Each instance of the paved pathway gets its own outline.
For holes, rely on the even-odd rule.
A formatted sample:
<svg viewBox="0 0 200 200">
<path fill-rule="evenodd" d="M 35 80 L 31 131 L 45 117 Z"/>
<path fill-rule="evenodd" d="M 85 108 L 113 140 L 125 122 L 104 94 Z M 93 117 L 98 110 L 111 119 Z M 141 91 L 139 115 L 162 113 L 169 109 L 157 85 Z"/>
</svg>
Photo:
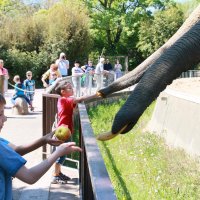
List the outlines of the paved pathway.
<svg viewBox="0 0 200 200">
<path fill-rule="evenodd" d="M 5 123 L 2 131 L 1 136 L 7 139 L 16 145 L 23 144 L 29 141 L 33 140 L 42 136 L 42 95 L 43 89 L 38 89 L 35 96 L 34 103 L 35 111 L 31 112 L 27 115 L 12 115 L 12 105 L 10 99 L 14 91 L 9 89 L 5 96 L 7 102 L 6 106 L 5 113 L 8 119 Z M 13 181 L 13 190 L 14 200 L 41 200 L 66 199 L 79 200 L 79 186 L 77 185 L 78 175 L 77 170 L 69 168 L 63 167 L 64 172 L 68 175 L 73 178 L 71 183 L 64 185 L 50 185 L 51 174 L 52 170 L 50 169 L 37 183 L 33 185 L 29 185 L 22 182 L 15 178 Z M 43 160 L 42 159 L 42 148 L 39 149 L 24 156 L 27 161 L 27 166 L 31 167 Z"/>
</svg>

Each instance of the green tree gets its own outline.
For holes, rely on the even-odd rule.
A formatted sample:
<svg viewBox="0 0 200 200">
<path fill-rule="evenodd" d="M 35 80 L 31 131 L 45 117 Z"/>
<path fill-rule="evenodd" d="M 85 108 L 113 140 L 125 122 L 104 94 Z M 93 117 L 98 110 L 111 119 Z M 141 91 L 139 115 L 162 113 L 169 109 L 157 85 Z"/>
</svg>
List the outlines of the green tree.
<svg viewBox="0 0 200 200">
<path fill-rule="evenodd" d="M 137 44 L 138 49 L 141 51 L 144 57 L 148 57 L 150 55 L 165 43 L 178 29 L 182 24 L 184 19 L 183 14 L 183 13 L 178 7 L 174 6 L 170 6 L 168 9 L 161 11 L 156 11 L 153 16 L 152 18 L 149 18 L 142 22 L 139 29 L 139 40 Z"/>
<path fill-rule="evenodd" d="M 98 47 L 100 50 L 104 47 L 108 50 L 106 51 L 115 54 L 120 53 L 121 39 L 124 38 L 123 42 L 128 41 L 126 39 L 131 36 L 137 34 L 137 27 L 139 22 L 142 18 L 150 16 L 151 12 L 148 9 L 149 7 L 163 9 L 165 5 L 164 5 L 163 1 L 155 0 L 157 1 L 151 0 L 136 1 L 118 0 L 83 0 L 88 7 L 92 21 L 91 27 L 91 31 L 94 37 L 95 43 L 94 47 Z"/>
<path fill-rule="evenodd" d="M 184 17 L 185 19 L 189 17 L 189 16 L 195 8 L 199 5 L 200 1 L 200 0 L 189 0 L 178 4 L 180 8 L 183 12 L 184 13 Z"/>
<path fill-rule="evenodd" d="M 37 6 L 27 5 L 23 4 L 20 0 L 9 0 L 5 1 L 0 1 L 0 16 L 2 20 L 0 22 L 0 57 L 4 59 L 12 78 L 13 73 L 18 73 L 23 77 L 26 70 L 28 69 L 32 69 L 37 80 L 40 80 L 42 73 L 48 69 L 51 63 L 55 61 L 62 50 L 67 53 L 68 58 L 72 64 L 75 59 L 79 59 L 82 60 L 86 58 L 90 47 L 89 22 L 89 18 L 87 15 L 87 11 L 79 0 L 69 1 L 71 0 L 64 0 L 55 4 L 47 9 L 41 9 Z M 18 2 L 20 6 L 15 6 L 15 2 Z"/>
<path fill-rule="evenodd" d="M 88 51 L 90 47 L 89 23 L 89 19 L 87 15 L 87 11 L 82 4 L 77 0 L 73 1 L 65 0 L 60 3 L 55 4 L 54 6 L 49 9 L 46 13 L 42 13 L 43 17 L 46 17 L 45 23 L 46 22 L 45 26 L 47 27 L 47 31 L 45 33 L 45 37 L 44 44 L 42 49 L 47 51 L 53 55 L 55 59 L 61 51 L 67 52 L 68 59 L 72 60 L 79 59 L 87 57 Z"/>
</svg>

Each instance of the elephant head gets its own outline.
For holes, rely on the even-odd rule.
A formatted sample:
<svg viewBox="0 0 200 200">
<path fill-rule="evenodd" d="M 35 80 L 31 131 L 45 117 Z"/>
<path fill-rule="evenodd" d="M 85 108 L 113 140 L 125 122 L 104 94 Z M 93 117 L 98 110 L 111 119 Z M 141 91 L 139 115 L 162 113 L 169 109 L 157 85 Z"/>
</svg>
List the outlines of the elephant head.
<svg viewBox="0 0 200 200">
<path fill-rule="evenodd" d="M 111 132 L 101 134 L 96 138 L 100 140 L 105 140 L 110 139 L 114 137 L 119 134 L 123 134 L 128 132 L 135 125 L 142 114 L 145 110 L 158 96 L 166 87 L 168 85 L 175 79 L 181 75 L 181 73 L 189 69 L 200 62 L 200 7 L 199 5 L 177 32 L 170 40 L 135 69 L 122 77 L 112 84 L 105 88 L 101 89 L 98 93 L 99 96 L 104 97 L 112 93 L 133 85 L 138 82 L 138 83 L 132 93 L 116 115 L 113 123 Z"/>
</svg>

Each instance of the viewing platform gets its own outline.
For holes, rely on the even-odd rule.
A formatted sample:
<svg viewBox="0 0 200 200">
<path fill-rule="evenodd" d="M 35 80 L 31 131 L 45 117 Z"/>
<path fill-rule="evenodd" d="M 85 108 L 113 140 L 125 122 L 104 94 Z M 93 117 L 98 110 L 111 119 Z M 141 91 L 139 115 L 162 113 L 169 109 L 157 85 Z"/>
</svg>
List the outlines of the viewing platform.
<svg viewBox="0 0 200 200">
<path fill-rule="evenodd" d="M 16 178 L 13 179 L 13 193 L 14 197 L 13 200 L 54 200 L 65 199 L 76 200 L 80 199 L 79 178 L 79 174 L 78 169 L 74 169 L 66 167 L 62 167 L 62 171 L 67 175 L 73 179 L 66 184 L 51 184 L 52 167 L 36 184 L 30 185 L 24 183 Z M 17 145 L 24 144 L 38 138 L 42 136 L 42 93 L 45 91 L 42 89 L 37 89 L 34 101 L 35 112 L 31 112 L 27 115 L 12 115 L 12 106 L 10 99 L 15 90 L 8 90 L 5 96 L 7 102 L 5 112 L 7 119 L 2 130 L 1 136 L 7 139 L 11 142 Z M 42 148 L 41 148 L 24 156 L 27 161 L 27 166 L 31 167 L 41 162 L 42 160 Z"/>
<path fill-rule="evenodd" d="M 38 199 L 42 200 L 63 199 L 85 199 L 90 200 L 95 199 L 116 200 L 116 197 L 102 157 L 100 152 L 91 126 L 87 114 L 86 108 L 84 104 L 79 104 L 78 107 L 80 118 L 80 122 L 78 118 L 80 125 L 79 134 L 80 146 L 83 150 L 80 156 L 79 164 L 77 169 L 66 167 L 62 167 L 62 171 L 72 179 L 66 184 L 51 184 L 51 180 L 52 168 L 36 183 L 32 185 L 25 184 L 16 178 L 13 179 L 13 200 L 32 200 Z M 47 127 L 51 128 L 52 123 L 48 121 L 48 117 L 55 120 L 55 112 L 53 115 L 54 110 L 56 107 L 56 102 L 54 102 L 50 99 L 46 99 L 43 89 L 36 90 L 34 102 L 35 111 L 31 112 L 27 115 L 12 115 L 12 104 L 10 103 L 10 99 L 14 91 L 10 90 L 4 95 L 7 101 L 5 113 L 8 119 L 4 126 L 1 136 L 8 140 L 16 145 L 24 144 L 27 142 L 32 141 L 42 136 L 44 132 L 45 123 L 43 119 L 47 117 L 46 122 Z M 27 161 L 26 167 L 32 167 L 41 162 L 44 157 L 48 156 L 49 152 L 44 149 L 43 147 L 24 156 Z M 45 102 L 47 102 L 46 109 L 44 109 Z M 45 113 L 45 110 L 52 113 L 51 114 Z M 46 149 L 50 149 L 48 144 Z M 51 95 L 47 97 L 47 98 L 51 98 Z M 117 95 L 119 99 L 119 94 L 117 94 Z"/>
</svg>

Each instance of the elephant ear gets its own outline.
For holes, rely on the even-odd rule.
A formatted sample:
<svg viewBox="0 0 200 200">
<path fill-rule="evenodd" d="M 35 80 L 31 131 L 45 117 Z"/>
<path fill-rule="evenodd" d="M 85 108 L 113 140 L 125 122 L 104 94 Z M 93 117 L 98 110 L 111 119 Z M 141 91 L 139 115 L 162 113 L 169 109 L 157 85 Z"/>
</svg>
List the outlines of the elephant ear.
<svg viewBox="0 0 200 200">
<path fill-rule="evenodd" d="M 188 31 L 186 32 L 178 39 L 155 60 L 146 71 L 135 88 L 132 93 L 116 115 L 114 120 L 110 134 L 121 134 L 125 133 L 131 129 L 135 125 L 142 114 L 145 110 L 158 96 L 174 79 L 180 76 L 182 72 L 189 69 L 200 62 L 200 12 L 200 5 L 198 8 L 192 16 L 196 22 L 193 26 L 188 25 Z M 112 136 L 105 135 L 109 138 L 112 138 Z M 102 137 L 98 136 L 103 141 Z"/>
</svg>

